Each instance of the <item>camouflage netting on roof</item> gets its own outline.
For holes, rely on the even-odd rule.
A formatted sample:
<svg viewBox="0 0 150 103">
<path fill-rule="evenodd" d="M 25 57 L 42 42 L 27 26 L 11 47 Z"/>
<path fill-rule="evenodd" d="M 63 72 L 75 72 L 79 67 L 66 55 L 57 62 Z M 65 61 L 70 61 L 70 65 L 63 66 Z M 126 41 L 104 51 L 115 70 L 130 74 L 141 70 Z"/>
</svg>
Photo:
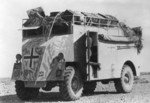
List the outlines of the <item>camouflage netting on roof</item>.
<svg viewBox="0 0 150 103">
<path fill-rule="evenodd" d="M 47 16 L 45 16 L 45 14 L 42 8 L 40 7 L 33 9 L 27 11 L 27 12 L 29 19 L 27 19 L 27 20 L 23 25 L 23 26 L 28 27 L 40 26 L 46 23 L 46 24 L 54 20 L 52 19 Z"/>
<path fill-rule="evenodd" d="M 54 17 L 58 14 L 60 15 L 57 17 L 55 22 L 62 20 L 62 21 L 65 20 L 67 22 L 72 22 L 73 20 L 73 15 L 74 17 L 74 21 L 76 22 L 80 22 L 79 24 L 85 23 L 84 24 L 88 25 L 88 23 L 98 24 L 97 25 L 98 27 L 100 22 L 102 24 L 99 26 L 110 26 L 107 23 L 111 21 L 113 22 L 110 22 L 116 26 L 117 26 L 118 22 L 118 20 L 114 17 L 110 15 L 103 15 L 99 13 L 95 13 L 81 12 L 69 10 L 67 10 L 63 12 L 51 12 L 51 15 L 49 16 L 45 16 L 44 10 L 40 7 L 33 9 L 27 11 L 27 12 L 29 19 L 22 25 L 26 27 L 40 26 L 45 24 L 50 23 L 54 20 Z M 92 24 L 91 26 L 93 26 Z M 96 26 L 95 24 L 94 26 Z"/>
</svg>

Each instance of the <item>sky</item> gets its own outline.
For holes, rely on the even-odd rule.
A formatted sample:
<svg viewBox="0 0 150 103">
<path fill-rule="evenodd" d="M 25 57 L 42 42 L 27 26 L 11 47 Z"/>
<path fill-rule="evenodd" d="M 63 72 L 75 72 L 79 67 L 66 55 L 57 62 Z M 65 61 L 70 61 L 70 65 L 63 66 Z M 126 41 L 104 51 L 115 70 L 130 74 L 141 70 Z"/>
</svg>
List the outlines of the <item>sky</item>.
<svg viewBox="0 0 150 103">
<path fill-rule="evenodd" d="M 69 9 L 79 11 L 97 13 L 105 14 L 109 14 L 115 16 L 120 21 L 121 21 L 125 22 L 128 26 L 132 27 L 141 26 L 143 30 L 143 33 L 144 47 L 140 56 L 141 66 L 142 71 L 145 72 L 150 72 L 149 64 L 150 60 L 150 18 L 150 1 L 148 0 L 0 0 L 0 52 L 0 77 L 11 77 L 14 61 L 15 63 L 15 56 L 17 53 L 21 53 L 22 37 L 21 31 L 17 30 L 21 28 L 22 20 L 23 18 L 27 18 L 27 14 L 26 11 L 33 8 L 39 7 L 41 6 L 44 10 L 46 14 L 47 15 L 48 15 L 53 11 L 63 11 L 67 9 Z"/>
</svg>

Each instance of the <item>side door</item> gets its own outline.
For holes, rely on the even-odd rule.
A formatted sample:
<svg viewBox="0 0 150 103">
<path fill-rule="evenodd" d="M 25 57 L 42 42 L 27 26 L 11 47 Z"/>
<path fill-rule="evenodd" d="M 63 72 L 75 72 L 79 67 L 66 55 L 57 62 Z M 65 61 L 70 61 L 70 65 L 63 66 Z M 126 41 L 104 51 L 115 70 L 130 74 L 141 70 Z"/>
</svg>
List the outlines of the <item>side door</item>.
<svg viewBox="0 0 150 103">
<path fill-rule="evenodd" d="M 101 69 L 98 73 L 98 79 L 108 79 L 113 78 L 115 77 L 114 72 L 114 71 L 116 68 L 118 55 L 117 54 L 117 43 L 113 43 L 113 41 L 109 40 L 104 40 L 106 39 L 102 40 L 98 39 L 98 61 L 101 65 Z M 109 28 L 105 30 L 103 29 L 99 30 L 101 31 L 99 35 L 98 36 L 102 35 L 101 34 L 108 37 L 111 36 L 109 37 L 114 36 L 118 36 L 118 31 L 117 27 L 115 28 Z"/>
</svg>

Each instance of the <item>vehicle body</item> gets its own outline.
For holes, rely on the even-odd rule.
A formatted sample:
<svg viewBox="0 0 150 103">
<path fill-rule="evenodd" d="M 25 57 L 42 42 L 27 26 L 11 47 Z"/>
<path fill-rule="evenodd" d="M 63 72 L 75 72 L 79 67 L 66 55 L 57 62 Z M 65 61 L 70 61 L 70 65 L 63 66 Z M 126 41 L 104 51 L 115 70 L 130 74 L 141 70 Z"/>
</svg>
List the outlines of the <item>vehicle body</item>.
<svg viewBox="0 0 150 103">
<path fill-rule="evenodd" d="M 17 95 L 22 99 L 28 99 L 28 97 L 21 96 L 25 94 L 18 92 L 21 88 L 36 88 L 35 92 L 34 94 L 38 93 L 39 88 L 43 88 L 43 90 L 51 90 L 51 88 L 56 86 L 60 86 L 60 92 L 65 93 L 65 98 L 68 100 L 75 100 L 79 98 L 83 92 L 93 92 L 96 86 L 96 82 L 100 81 L 103 83 L 107 83 L 112 80 L 115 82 L 115 86 L 119 85 L 120 90 L 116 87 L 117 91 L 124 92 L 130 92 L 132 89 L 133 81 L 135 76 L 139 76 L 140 68 L 138 61 L 139 59 L 138 57 L 141 46 L 138 45 L 141 37 L 132 31 L 126 34 L 125 34 L 128 28 L 123 27 L 117 19 L 113 17 L 100 14 L 96 14 L 83 12 L 77 12 L 69 10 L 65 10 L 67 11 L 57 13 L 53 12 L 51 16 L 44 18 L 38 17 L 36 21 L 40 21 L 42 18 L 42 23 L 37 22 L 33 22 L 29 19 L 23 22 L 22 34 L 23 32 L 22 51 L 22 55 L 17 54 L 17 62 L 15 63 L 12 77 L 16 82 L 16 87 Z M 126 81 L 126 85 L 131 84 L 130 88 L 121 86 L 122 81 Z M 20 90 L 24 91 L 23 89 Z"/>
</svg>

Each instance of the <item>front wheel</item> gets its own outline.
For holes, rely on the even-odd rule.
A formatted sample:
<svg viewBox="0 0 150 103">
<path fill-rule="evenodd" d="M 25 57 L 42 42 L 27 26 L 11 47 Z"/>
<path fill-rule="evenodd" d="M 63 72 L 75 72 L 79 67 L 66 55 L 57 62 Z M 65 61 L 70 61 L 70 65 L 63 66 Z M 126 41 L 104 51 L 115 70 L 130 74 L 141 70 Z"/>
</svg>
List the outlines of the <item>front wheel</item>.
<svg viewBox="0 0 150 103">
<path fill-rule="evenodd" d="M 39 88 L 28 88 L 24 86 L 24 82 L 22 81 L 16 81 L 15 83 L 16 93 L 18 97 L 22 100 L 29 100 L 34 99 L 38 96 L 39 90 Z"/>
<path fill-rule="evenodd" d="M 61 94 L 64 94 L 62 95 L 65 100 L 75 100 L 79 99 L 82 94 L 83 87 L 83 83 L 79 72 L 77 71 L 79 70 L 75 70 L 74 67 L 69 66 L 68 68 L 67 66 L 64 76 L 64 83 L 61 84 L 60 89 Z"/>
<path fill-rule="evenodd" d="M 124 65 L 122 71 L 121 76 L 122 77 L 114 81 L 116 90 L 117 90 L 117 92 L 127 93 L 131 92 L 133 87 L 134 81 L 134 77 L 133 72 L 130 66 L 128 65 Z"/>
</svg>

